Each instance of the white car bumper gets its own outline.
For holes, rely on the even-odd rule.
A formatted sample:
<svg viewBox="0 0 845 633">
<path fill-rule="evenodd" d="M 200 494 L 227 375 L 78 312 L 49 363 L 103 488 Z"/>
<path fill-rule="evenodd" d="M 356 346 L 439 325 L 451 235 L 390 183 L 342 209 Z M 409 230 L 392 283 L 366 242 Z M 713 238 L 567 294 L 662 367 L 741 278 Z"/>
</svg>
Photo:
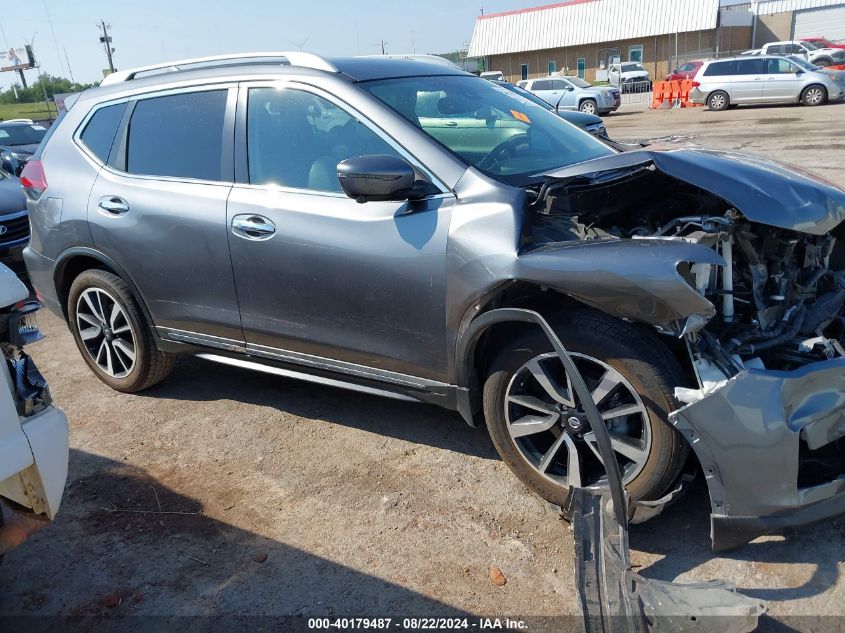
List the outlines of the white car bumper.
<svg viewBox="0 0 845 633">
<path fill-rule="evenodd" d="M 62 498 L 68 471 L 69 439 L 67 418 L 61 410 L 52 405 L 26 419 L 20 424 L 20 432 L 7 434 L 0 437 L 0 496 L 53 519 L 58 511 Z"/>
</svg>

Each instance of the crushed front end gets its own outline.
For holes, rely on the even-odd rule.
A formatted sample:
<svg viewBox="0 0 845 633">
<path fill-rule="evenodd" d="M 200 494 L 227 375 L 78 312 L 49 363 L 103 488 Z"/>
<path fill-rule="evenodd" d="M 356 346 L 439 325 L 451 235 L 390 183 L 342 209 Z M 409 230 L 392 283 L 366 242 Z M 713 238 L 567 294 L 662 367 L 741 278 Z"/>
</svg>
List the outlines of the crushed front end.
<svg viewBox="0 0 845 633">
<path fill-rule="evenodd" d="M 669 419 L 691 444 L 708 481 L 712 506 L 712 538 L 716 550 L 738 546 L 760 535 L 845 512 L 845 222 L 845 192 L 802 171 L 760 158 L 697 150 L 630 152 L 556 172 L 534 193 L 531 218 L 523 238 L 528 242 L 606 242 L 650 244 L 651 248 L 637 250 L 639 259 L 626 262 L 632 277 L 671 252 L 660 245 L 668 242 L 689 250 L 689 257 L 680 252 L 671 263 L 680 276 L 712 309 L 702 311 L 700 303 L 689 298 L 687 315 L 666 319 L 667 309 L 653 309 L 621 316 L 649 323 L 678 342 L 672 346 L 687 356 L 692 386 L 679 386 L 675 394 L 682 405 Z M 664 283 L 651 283 L 648 291 L 671 300 L 677 314 L 679 292 L 667 277 Z M 707 261 L 699 255 L 702 245 L 718 257 Z"/>
</svg>

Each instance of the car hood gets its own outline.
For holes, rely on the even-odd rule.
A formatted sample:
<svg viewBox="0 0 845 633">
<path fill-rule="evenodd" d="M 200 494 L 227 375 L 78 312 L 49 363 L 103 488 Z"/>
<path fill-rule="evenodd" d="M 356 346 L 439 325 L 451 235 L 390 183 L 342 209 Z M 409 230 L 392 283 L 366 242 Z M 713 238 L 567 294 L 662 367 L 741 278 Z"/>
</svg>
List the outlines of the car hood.
<svg viewBox="0 0 845 633">
<path fill-rule="evenodd" d="M 27 208 L 26 199 L 23 193 L 18 178 L 7 178 L 0 181 L 0 216 L 13 212 L 19 212 Z"/>
<path fill-rule="evenodd" d="M 721 198 L 741 212 L 749 221 L 816 235 L 825 235 L 845 221 L 845 192 L 837 186 L 799 168 L 756 156 L 727 151 L 696 149 L 677 149 L 667 150 L 645 149 L 621 153 L 588 161 L 543 174 L 552 179 L 571 179 L 607 172 L 619 172 L 632 171 L 649 165 L 669 176 L 696 186 Z"/>
<path fill-rule="evenodd" d="M 16 153 L 17 154 L 30 156 L 35 153 L 38 147 L 38 144 L 28 144 L 24 145 L 0 145 L 0 150 L 4 150 Z"/>
<path fill-rule="evenodd" d="M 584 127 L 603 123 L 603 120 L 598 116 L 577 111 L 561 110 L 558 113 L 561 118 L 580 127 Z"/>
</svg>

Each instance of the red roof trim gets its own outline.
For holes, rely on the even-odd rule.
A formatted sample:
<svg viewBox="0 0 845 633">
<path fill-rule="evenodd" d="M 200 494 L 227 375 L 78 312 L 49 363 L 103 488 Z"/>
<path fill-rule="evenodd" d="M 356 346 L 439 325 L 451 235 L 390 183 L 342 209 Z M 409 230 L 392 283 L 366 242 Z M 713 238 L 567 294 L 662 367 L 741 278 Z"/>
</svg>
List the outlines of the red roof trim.
<svg viewBox="0 0 845 633">
<path fill-rule="evenodd" d="M 488 19 L 514 15 L 570 6 L 574 5 L 583 4 L 600 1 L 601 0 L 568 0 L 568 1 L 545 5 L 509 11 L 479 16 L 478 20 Z"/>
</svg>

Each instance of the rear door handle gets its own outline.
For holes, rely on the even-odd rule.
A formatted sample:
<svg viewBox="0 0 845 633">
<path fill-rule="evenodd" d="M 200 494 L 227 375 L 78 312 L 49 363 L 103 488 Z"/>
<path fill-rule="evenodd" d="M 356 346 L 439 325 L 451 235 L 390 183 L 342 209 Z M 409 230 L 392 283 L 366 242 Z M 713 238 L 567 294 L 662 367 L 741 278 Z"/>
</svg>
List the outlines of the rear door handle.
<svg viewBox="0 0 845 633">
<path fill-rule="evenodd" d="M 236 215 L 232 220 L 232 229 L 234 234 L 242 238 L 250 240 L 258 241 L 270 239 L 275 233 L 276 228 L 272 221 L 262 216 L 253 214 Z"/>
<path fill-rule="evenodd" d="M 109 214 L 115 215 L 119 215 L 129 211 L 129 205 L 124 199 L 118 196 L 103 196 L 98 203 L 98 207 Z"/>
<path fill-rule="evenodd" d="M 448 121 L 444 124 L 446 128 L 447 127 L 453 128 L 458 126 L 458 123 L 454 121 Z"/>
</svg>

